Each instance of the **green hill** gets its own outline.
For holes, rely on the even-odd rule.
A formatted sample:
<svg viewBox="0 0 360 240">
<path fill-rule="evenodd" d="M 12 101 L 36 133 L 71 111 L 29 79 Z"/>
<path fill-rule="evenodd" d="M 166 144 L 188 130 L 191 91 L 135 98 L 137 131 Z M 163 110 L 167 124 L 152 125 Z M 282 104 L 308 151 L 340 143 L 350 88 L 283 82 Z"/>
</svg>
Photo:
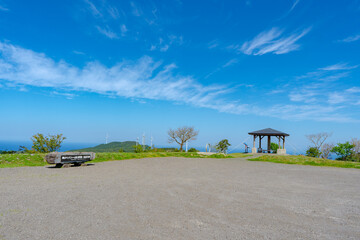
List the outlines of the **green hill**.
<svg viewBox="0 0 360 240">
<path fill-rule="evenodd" d="M 136 142 L 134 141 L 127 141 L 123 142 L 111 142 L 107 144 L 101 144 L 94 147 L 84 148 L 83 149 L 71 150 L 72 152 L 76 151 L 87 152 L 119 152 L 120 148 L 121 149 L 125 152 L 134 152 L 134 147 L 132 147 L 136 145 Z M 150 147 L 146 145 L 146 149 L 148 149 Z"/>
</svg>

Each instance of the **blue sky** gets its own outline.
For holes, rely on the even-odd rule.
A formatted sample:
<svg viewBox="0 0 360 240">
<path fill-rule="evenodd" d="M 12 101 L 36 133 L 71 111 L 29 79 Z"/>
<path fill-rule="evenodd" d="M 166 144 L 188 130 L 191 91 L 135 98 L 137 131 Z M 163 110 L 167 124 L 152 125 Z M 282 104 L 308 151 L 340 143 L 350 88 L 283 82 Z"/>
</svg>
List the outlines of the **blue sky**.
<svg viewBox="0 0 360 240">
<path fill-rule="evenodd" d="M 182 0 L 148 1 L 74 0 L 53 1 L 37 0 L 32 1 L 0 0 L 0 100 L 1 114 L 0 140 L 13 141 L 26 141 L 35 133 L 63 133 L 69 142 L 103 143 L 107 132 L 110 140 L 133 140 L 145 133 L 148 137 L 153 136 L 155 144 L 161 146 L 168 145 L 166 133 L 169 128 L 190 125 L 200 130 L 199 138 L 190 145 L 201 146 L 227 138 L 235 147 L 247 138 L 247 132 L 269 127 L 287 132 L 291 135 L 288 142 L 300 150 L 309 145 L 304 135 L 319 132 L 332 132 L 331 142 L 347 141 L 360 135 L 360 1 L 314 1 L 306 0 L 260 1 L 253 0 L 221 1 L 186 1 Z"/>
</svg>

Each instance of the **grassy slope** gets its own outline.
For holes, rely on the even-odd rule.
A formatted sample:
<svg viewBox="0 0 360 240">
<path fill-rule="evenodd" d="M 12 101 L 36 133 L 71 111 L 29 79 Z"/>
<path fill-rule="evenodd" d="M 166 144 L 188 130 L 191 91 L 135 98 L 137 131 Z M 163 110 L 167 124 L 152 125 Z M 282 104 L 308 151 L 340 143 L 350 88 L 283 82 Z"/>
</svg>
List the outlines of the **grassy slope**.
<svg viewBox="0 0 360 240">
<path fill-rule="evenodd" d="M 359 168 L 360 170 L 360 162 L 351 162 L 341 161 L 331 160 L 301 156 L 294 156 L 292 155 L 288 156 L 266 155 L 255 158 L 249 159 L 247 160 L 252 161 L 261 161 L 277 163 L 292 164 L 304 165 L 319 166 L 335 167 L 346 168 Z"/>
<path fill-rule="evenodd" d="M 96 159 L 90 162 L 100 162 L 117 160 L 134 159 L 146 158 L 161 157 L 177 157 L 200 158 L 232 158 L 232 156 L 226 156 L 219 154 L 212 155 L 208 156 L 200 155 L 196 153 L 167 152 L 147 152 L 143 153 L 96 153 Z M 43 166 L 48 165 L 44 159 L 46 154 L 0 154 L 0 168 L 14 167 L 33 166 Z"/>
<path fill-rule="evenodd" d="M 229 155 L 236 158 L 250 157 L 253 156 L 253 155 L 246 153 L 232 153 L 230 154 Z"/>
</svg>

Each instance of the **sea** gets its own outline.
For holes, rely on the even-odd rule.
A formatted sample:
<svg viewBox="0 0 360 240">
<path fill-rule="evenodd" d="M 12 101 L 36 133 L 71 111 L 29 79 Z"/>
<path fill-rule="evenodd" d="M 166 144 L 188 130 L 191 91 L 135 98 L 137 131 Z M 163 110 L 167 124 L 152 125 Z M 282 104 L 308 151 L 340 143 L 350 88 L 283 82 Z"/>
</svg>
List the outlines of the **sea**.
<svg viewBox="0 0 360 240">
<path fill-rule="evenodd" d="M 0 141 L 0 151 L 18 151 L 20 146 L 25 146 L 26 148 L 31 149 L 32 145 L 32 142 L 30 141 Z M 89 147 L 93 147 L 100 144 L 101 143 L 74 143 L 64 142 L 62 145 L 62 146 L 59 151 L 66 151 L 80 149 Z"/>
<path fill-rule="evenodd" d="M 18 151 L 20 146 L 24 146 L 29 149 L 33 146 L 31 141 L 0 141 L 0 151 Z M 66 151 L 79 149 L 97 146 L 98 145 L 103 143 L 78 143 L 64 142 L 61 147 L 59 151 Z M 229 153 L 240 153 L 244 152 L 244 148 L 237 148 L 235 149 L 229 148 Z M 287 153 L 293 155 L 305 154 L 305 151 L 301 152 L 295 152 L 290 150 L 292 149 L 287 149 Z M 202 152 L 206 151 L 205 147 L 188 146 L 190 147 L 194 147 L 198 150 Z M 154 146 L 160 148 L 173 147 L 177 147 L 175 146 Z"/>
</svg>

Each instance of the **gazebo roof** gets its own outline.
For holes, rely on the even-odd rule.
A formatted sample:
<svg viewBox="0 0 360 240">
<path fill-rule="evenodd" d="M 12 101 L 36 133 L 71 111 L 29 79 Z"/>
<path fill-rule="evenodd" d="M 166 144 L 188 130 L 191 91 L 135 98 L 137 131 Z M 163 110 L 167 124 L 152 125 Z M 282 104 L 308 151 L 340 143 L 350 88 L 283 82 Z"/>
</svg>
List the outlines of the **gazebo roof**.
<svg viewBox="0 0 360 240">
<path fill-rule="evenodd" d="M 256 131 L 251 132 L 247 133 L 250 135 L 265 136 L 289 136 L 289 134 L 275 130 L 271 128 L 267 128 L 265 129 L 264 129 Z"/>
</svg>

